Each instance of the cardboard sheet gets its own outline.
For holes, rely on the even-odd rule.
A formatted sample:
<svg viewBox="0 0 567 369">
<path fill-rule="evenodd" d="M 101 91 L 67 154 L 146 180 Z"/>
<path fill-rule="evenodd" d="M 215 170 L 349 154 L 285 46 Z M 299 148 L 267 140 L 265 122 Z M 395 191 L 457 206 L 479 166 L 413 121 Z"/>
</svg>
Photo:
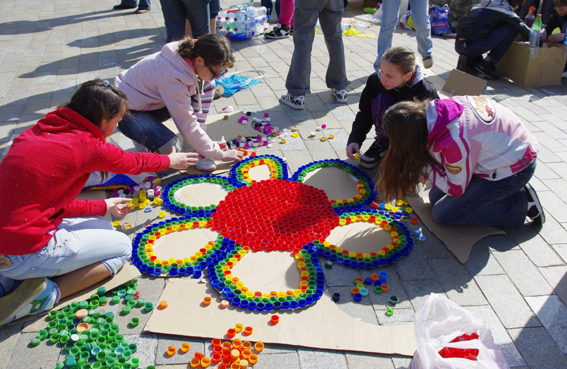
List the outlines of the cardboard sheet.
<svg viewBox="0 0 567 369">
<path fill-rule="evenodd" d="M 216 240 L 218 233 L 206 228 L 196 228 L 183 231 L 184 232 L 174 232 L 164 236 L 154 242 L 154 253 L 159 259 L 166 260 L 170 258 L 181 259 L 192 256 L 209 242 Z M 167 274 L 163 274 L 159 276 L 164 278 L 170 276 Z"/>
<path fill-rule="evenodd" d="M 123 284 L 141 275 L 137 268 L 131 263 L 126 263 L 122 269 L 113 277 L 109 277 L 102 281 L 84 290 L 67 297 L 67 298 L 60 300 L 58 304 L 53 308 L 57 310 L 66 306 L 73 302 L 78 302 L 89 299 L 91 295 L 95 294 L 98 288 L 105 287 L 108 291 Z"/>
<path fill-rule="evenodd" d="M 469 95 L 476 96 L 481 95 L 485 88 L 487 81 L 456 69 L 453 69 L 448 78 L 442 89 L 445 92 L 449 94 L 449 96 L 456 96 Z"/>
<path fill-rule="evenodd" d="M 330 200 L 344 199 L 351 198 L 357 194 L 358 192 L 356 184 L 357 179 L 344 170 L 334 167 L 322 167 L 324 168 L 319 168 L 307 174 L 303 183 L 320 189 L 324 190 Z"/>
<path fill-rule="evenodd" d="M 392 239 L 389 232 L 382 229 L 384 228 L 365 222 L 356 222 L 348 225 L 336 227 L 332 230 L 330 236 L 325 240 L 332 244 L 352 252 L 370 253 L 379 251 L 384 247 L 392 242 Z"/>
<path fill-rule="evenodd" d="M 228 193 L 222 186 L 210 183 L 197 183 L 182 188 L 176 191 L 174 195 L 177 201 L 179 201 L 184 204 L 194 206 L 208 206 L 213 204 L 215 205 L 225 198 Z"/>
<path fill-rule="evenodd" d="M 226 331 L 237 323 L 253 327 L 254 331 L 251 336 L 237 337 L 254 341 L 327 349 L 354 351 L 413 356 L 416 349 L 415 337 L 413 324 L 398 326 L 378 326 L 363 322 L 344 313 L 332 300 L 327 291 L 317 303 L 308 308 L 285 312 L 279 312 L 280 322 L 274 326 L 268 324 L 272 313 L 244 310 L 231 306 L 224 310 L 219 307 L 220 299 L 219 295 L 209 284 L 199 284 L 195 279 L 169 279 L 160 299 L 168 301 L 169 307 L 164 310 L 154 310 L 144 330 L 148 332 L 207 338 L 225 338 Z M 213 296 L 213 303 L 207 307 L 200 304 L 205 296 Z"/>
<path fill-rule="evenodd" d="M 418 196 L 407 197 L 408 201 L 421 220 L 432 233 L 436 235 L 457 258 L 463 264 L 467 261 L 470 255 L 473 245 L 486 236 L 498 234 L 505 234 L 505 232 L 496 228 L 488 226 L 470 225 L 442 226 L 433 219 L 431 208 L 433 207 L 429 201 L 429 190 L 422 189 Z"/>
</svg>

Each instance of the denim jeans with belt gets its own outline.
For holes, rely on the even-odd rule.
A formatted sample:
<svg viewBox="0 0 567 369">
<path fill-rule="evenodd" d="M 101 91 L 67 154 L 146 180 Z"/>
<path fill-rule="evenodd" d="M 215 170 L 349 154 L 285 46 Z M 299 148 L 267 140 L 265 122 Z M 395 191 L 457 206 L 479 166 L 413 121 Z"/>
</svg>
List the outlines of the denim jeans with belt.
<svg viewBox="0 0 567 369">
<path fill-rule="evenodd" d="M 325 79 L 328 88 L 345 89 L 349 82 L 346 75 L 346 68 L 341 23 L 344 6 L 343 0 L 304 0 L 295 2 L 294 17 L 294 33 L 293 37 L 294 49 L 291 63 L 286 82 L 286 88 L 291 95 L 302 95 L 310 93 L 311 54 L 315 33 L 315 26 L 319 18 L 329 55 L 329 62 Z"/>
<path fill-rule="evenodd" d="M 132 249 L 130 238 L 123 233 L 115 231 L 109 221 L 102 217 L 77 217 L 73 218 L 65 218 L 47 245 L 35 253 L 31 254 L 14 256 L 6 255 L 12 264 L 10 268 L 0 269 L 0 275 L 15 280 L 20 280 L 41 277 L 53 277 L 68 273 L 92 264 L 99 262 L 106 266 L 113 276 L 120 269 L 130 257 Z"/>
<path fill-rule="evenodd" d="M 524 224 L 527 213 L 527 195 L 524 187 L 534 174 L 537 161 L 533 161 L 529 166 L 509 177 L 496 181 L 490 181 L 479 177 L 473 176 L 467 188 L 461 197 L 456 197 L 446 194 L 438 188 L 433 188 L 429 194 L 430 201 L 433 206 L 432 212 L 435 220 L 439 223 L 444 225 L 471 224 L 510 227 L 520 227 Z"/>
<path fill-rule="evenodd" d="M 401 0 L 386 0 L 382 2 L 381 8 L 383 13 L 381 23 L 377 49 L 378 55 L 373 68 L 376 70 L 380 69 L 382 55 L 392 46 L 393 34 L 399 19 L 399 15 Z M 410 0 L 413 22 L 415 28 L 419 54 L 423 57 L 431 56 L 433 48 L 431 36 L 431 27 L 429 15 L 429 2 L 426 0 Z M 401 10 L 405 13 L 405 8 Z"/>
</svg>

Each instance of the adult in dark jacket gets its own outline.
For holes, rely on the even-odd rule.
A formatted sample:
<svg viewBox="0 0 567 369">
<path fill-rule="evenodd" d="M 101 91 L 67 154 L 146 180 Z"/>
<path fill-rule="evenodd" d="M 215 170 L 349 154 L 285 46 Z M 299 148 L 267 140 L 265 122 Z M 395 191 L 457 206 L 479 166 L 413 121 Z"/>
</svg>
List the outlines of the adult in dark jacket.
<svg viewBox="0 0 567 369">
<path fill-rule="evenodd" d="M 455 49 L 460 56 L 457 69 L 471 73 L 476 70 L 488 79 L 497 79 L 496 64 L 504 55 L 516 37 L 518 33 L 529 39 L 530 30 L 514 12 L 514 8 L 521 4 L 524 0 L 482 0 L 479 5 L 474 6 L 468 14 L 458 22 Z M 489 54 L 483 59 L 485 53 Z"/>
<path fill-rule="evenodd" d="M 368 133 L 374 124 L 376 131 L 376 137 L 371 146 L 360 159 L 359 166 L 365 168 L 375 168 L 385 156 L 389 146 L 389 141 L 382 128 L 382 116 L 389 107 L 400 101 L 425 100 L 439 98 L 435 86 L 424 78 L 421 66 L 416 65 L 414 52 L 405 47 L 395 47 L 390 49 L 382 56 L 380 70 L 370 75 L 360 98 L 359 109 L 353 125 L 346 150 L 349 158 L 355 160 L 360 154 L 359 150 Z"/>
</svg>

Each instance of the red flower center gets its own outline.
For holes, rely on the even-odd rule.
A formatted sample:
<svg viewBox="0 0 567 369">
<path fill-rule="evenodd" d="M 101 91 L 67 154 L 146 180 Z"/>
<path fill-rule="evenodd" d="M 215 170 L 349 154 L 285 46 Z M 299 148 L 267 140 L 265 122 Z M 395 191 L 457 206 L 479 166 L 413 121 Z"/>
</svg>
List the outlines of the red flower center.
<svg viewBox="0 0 567 369">
<path fill-rule="evenodd" d="M 213 223 L 213 230 L 219 231 L 222 236 L 230 239 L 243 246 L 248 246 L 255 251 L 266 250 L 264 251 L 283 250 L 290 251 L 297 250 L 311 241 L 325 239 L 334 227 L 338 225 L 339 218 L 333 209 L 324 191 L 311 186 L 296 182 L 281 180 L 265 180 L 248 187 L 243 187 L 229 193 L 225 199 L 221 201 L 212 215 Z"/>
</svg>

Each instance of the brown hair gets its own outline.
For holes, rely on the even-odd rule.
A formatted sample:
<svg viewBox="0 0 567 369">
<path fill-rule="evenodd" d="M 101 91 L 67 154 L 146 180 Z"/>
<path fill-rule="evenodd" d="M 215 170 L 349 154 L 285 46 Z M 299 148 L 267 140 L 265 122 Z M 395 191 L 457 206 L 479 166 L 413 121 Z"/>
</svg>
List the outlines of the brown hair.
<svg viewBox="0 0 567 369">
<path fill-rule="evenodd" d="M 76 112 L 100 128 L 101 124 L 103 120 L 109 121 L 120 114 L 127 114 L 128 108 L 127 96 L 119 89 L 109 82 L 98 79 L 85 82 L 79 88 L 72 97 L 70 101 L 59 106 L 68 108 Z"/>
<path fill-rule="evenodd" d="M 178 47 L 178 52 L 181 57 L 193 60 L 198 57 L 202 57 L 206 66 L 223 66 L 228 64 L 228 68 L 232 68 L 235 61 L 230 43 L 227 38 L 219 34 L 208 34 L 203 36 L 202 36 L 194 42 L 193 39 L 188 37 L 181 41 Z"/>
<path fill-rule="evenodd" d="M 380 177 L 376 186 L 382 202 L 404 199 L 408 192 L 416 194 L 420 176 L 425 173 L 428 163 L 429 156 L 426 149 L 426 141 L 428 134 L 426 118 L 426 109 L 428 102 L 404 101 L 391 106 L 384 114 L 382 122 L 384 129 L 390 140 L 388 151 L 379 168 L 378 174 Z"/>
<path fill-rule="evenodd" d="M 557 7 L 567 6 L 567 0 L 554 0 L 554 6 Z"/>
<path fill-rule="evenodd" d="M 402 46 L 396 46 L 389 49 L 382 55 L 381 60 L 383 61 L 387 61 L 391 63 L 399 68 L 402 74 L 413 73 L 415 70 L 416 63 L 415 58 L 415 54 L 411 50 L 406 47 Z"/>
</svg>

